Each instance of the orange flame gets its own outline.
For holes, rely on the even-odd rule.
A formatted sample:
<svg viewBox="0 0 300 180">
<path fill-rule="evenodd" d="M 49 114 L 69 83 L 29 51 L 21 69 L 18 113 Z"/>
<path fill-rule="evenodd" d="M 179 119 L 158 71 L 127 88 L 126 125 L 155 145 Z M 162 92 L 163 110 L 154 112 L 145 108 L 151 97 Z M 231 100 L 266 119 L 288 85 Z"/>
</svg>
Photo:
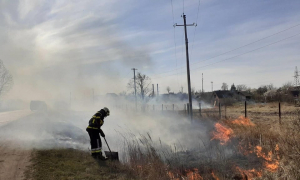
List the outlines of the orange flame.
<svg viewBox="0 0 300 180">
<path fill-rule="evenodd" d="M 248 180 L 246 179 L 250 180 L 255 177 L 260 177 L 262 176 L 262 172 L 260 171 L 254 170 L 256 169 L 246 170 L 242 169 L 238 167 L 235 168 L 240 172 L 240 173 L 243 177 L 243 180 Z"/>
<path fill-rule="evenodd" d="M 211 173 L 214 179 L 215 178 L 216 180 L 220 180 L 219 179 L 214 173 L 214 172 Z"/>
<path fill-rule="evenodd" d="M 270 151 L 269 150 L 268 155 L 265 155 L 262 151 L 262 147 L 260 146 L 256 146 L 255 151 L 257 156 L 260 157 L 261 157 L 268 161 L 272 161 L 272 151 Z"/>
<path fill-rule="evenodd" d="M 181 180 L 178 178 L 176 178 L 174 174 L 170 171 L 167 172 L 169 173 L 167 173 L 170 179 L 175 180 Z"/>
<path fill-rule="evenodd" d="M 255 126 L 255 125 L 250 119 L 243 116 L 241 116 L 237 119 L 230 122 L 233 124 L 247 126 Z"/>
<path fill-rule="evenodd" d="M 279 166 L 279 162 L 277 161 L 276 161 L 272 163 L 266 162 L 265 165 L 268 171 L 272 172 L 276 172 Z"/>
<path fill-rule="evenodd" d="M 268 155 L 266 155 L 263 153 L 262 152 L 262 147 L 260 146 L 256 146 L 256 147 L 255 151 L 258 157 L 260 157 L 264 158 L 267 162 L 265 162 L 265 166 L 268 171 L 272 172 L 276 172 L 279 166 L 278 158 L 279 158 L 277 155 L 277 160 L 273 160 L 272 158 L 273 154 L 271 150 L 270 152 L 269 150 Z M 279 146 L 277 145 L 276 144 L 275 151 L 278 151 L 279 150 Z"/>
<path fill-rule="evenodd" d="M 248 155 L 253 153 L 254 152 L 250 149 L 252 149 L 252 146 L 249 142 L 247 147 L 247 144 L 244 148 L 243 146 L 241 142 L 240 142 L 238 146 L 239 152 L 240 152 L 244 155 Z"/>
<path fill-rule="evenodd" d="M 184 176 L 184 179 L 191 180 L 203 180 L 202 176 L 199 173 L 197 168 L 196 168 L 192 170 L 186 170 L 186 178 L 184 175 L 180 174 L 179 175 L 182 179 Z M 169 171 L 168 174 L 169 178 L 173 180 L 180 180 L 180 178 L 176 177 L 173 173 Z"/>
<path fill-rule="evenodd" d="M 198 173 L 198 169 L 196 168 L 195 167 L 194 171 L 189 170 L 188 172 L 187 170 L 187 176 L 188 180 L 203 180 L 202 176 Z"/>
<path fill-rule="evenodd" d="M 210 140 L 216 139 L 221 141 L 220 144 L 223 145 L 227 143 L 230 139 L 231 135 L 232 137 L 233 131 L 231 128 L 227 128 L 219 123 L 216 123 L 215 126 L 215 131 L 213 131 L 213 138 Z"/>
</svg>

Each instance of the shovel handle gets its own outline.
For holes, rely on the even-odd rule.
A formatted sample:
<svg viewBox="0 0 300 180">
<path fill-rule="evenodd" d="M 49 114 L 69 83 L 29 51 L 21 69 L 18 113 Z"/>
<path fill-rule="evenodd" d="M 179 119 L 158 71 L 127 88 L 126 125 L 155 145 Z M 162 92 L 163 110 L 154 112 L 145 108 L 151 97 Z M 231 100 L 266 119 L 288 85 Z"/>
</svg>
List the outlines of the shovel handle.
<svg viewBox="0 0 300 180">
<path fill-rule="evenodd" d="M 105 137 L 103 137 L 110 152 L 112 155 L 111 150 L 107 142 Z"/>
</svg>

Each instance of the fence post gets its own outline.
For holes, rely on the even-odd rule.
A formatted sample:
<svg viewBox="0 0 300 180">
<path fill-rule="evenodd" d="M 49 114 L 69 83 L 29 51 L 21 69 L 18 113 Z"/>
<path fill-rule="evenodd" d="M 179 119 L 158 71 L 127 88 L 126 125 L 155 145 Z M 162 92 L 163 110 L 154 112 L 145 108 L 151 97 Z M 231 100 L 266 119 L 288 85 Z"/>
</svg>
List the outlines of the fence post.
<svg viewBox="0 0 300 180">
<path fill-rule="evenodd" d="M 175 111 L 174 107 L 174 103 L 173 106 L 173 111 Z"/>
<path fill-rule="evenodd" d="M 219 101 L 219 117 L 221 120 L 221 103 Z"/>
<path fill-rule="evenodd" d="M 281 124 L 281 103 L 279 101 L 279 124 Z"/>
<path fill-rule="evenodd" d="M 189 116 L 190 112 L 190 107 L 188 102 L 187 104 L 187 113 Z"/>
<path fill-rule="evenodd" d="M 187 113 L 186 104 L 184 104 L 184 109 L 185 113 Z"/>
<path fill-rule="evenodd" d="M 201 103 L 199 103 L 199 109 L 200 117 L 202 117 L 201 110 Z"/>
<path fill-rule="evenodd" d="M 247 101 L 245 101 L 245 118 L 247 118 Z"/>
<path fill-rule="evenodd" d="M 259 138 L 260 146 L 262 146 L 262 134 L 260 134 L 260 140 Z"/>
</svg>

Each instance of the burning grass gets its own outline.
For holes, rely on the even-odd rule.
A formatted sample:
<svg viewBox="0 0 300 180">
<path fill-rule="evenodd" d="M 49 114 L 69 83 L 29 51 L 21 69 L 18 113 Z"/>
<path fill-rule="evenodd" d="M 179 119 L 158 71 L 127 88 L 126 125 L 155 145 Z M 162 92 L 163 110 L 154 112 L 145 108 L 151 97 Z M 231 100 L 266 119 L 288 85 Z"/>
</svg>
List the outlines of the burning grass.
<svg viewBox="0 0 300 180">
<path fill-rule="evenodd" d="M 241 116 L 236 119 L 226 119 L 213 123 L 214 127 L 211 133 L 211 138 L 207 140 L 199 138 L 194 142 L 201 144 L 198 148 L 191 149 L 185 148 L 172 147 L 165 145 L 161 142 L 156 144 L 148 134 L 132 141 L 127 140 L 128 153 L 127 162 L 137 177 L 147 179 L 186 179 L 190 180 L 203 179 L 218 179 L 222 180 L 229 179 L 243 180 L 276 179 L 299 179 L 300 157 L 298 153 L 300 150 L 300 112 L 291 114 L 290 119 L 282 119 L 283 124 L 268 124 L 269 122 L 260 123 L 260 119 L 254 119 L 246 118 Z"/>
<path fill-rule="evenodd" d="M 207 140 L 199 138 L 197 143 L 201 144 L 199 148 L 189 149 L 185 147 L 171 146 L 167 145 L 160 141 L 158 142 L 154 141 L 149 134 L 125 138 L 125 155 L 121 165 L 108 165 L 103 167 L 99 172 L 95 169 L 87 169 L 92 164 L 97 165 L 86 155 L 79 154 L 74 155 L 70 154 L 65 157 L 61 157 L 58 152 L 48 152 L 44 151 L 37 155 L 41 158 L 34 159 L 34 166 L 37 170 L 33 172 L 34 179 L 48 179 L 42 178 L 44 175 L 49 176 L 53 171 L 55 179 L 61 179 L 67 175 L 73 177 L 83 177 L 80 179 L 92 179 L 98 177 L 109 178 L 150 179 L 197 180 L 223 180 L 227 179 L 244 180 L 283 179 L 300 179 L 300 174 L 299 170 L 300 166 L 300 111 L 297 116 L 292 116 L 287 120 L 283 120 L 282 125 L 274 124 L 270 127 L 260 123 L 256 123 L 248 118 L 241 117 L 231 120 L 226 119 L 213 124 L 214 126 L 211 134 L 211 138 Z M 112 174 L 105 175 L 100 171 L 104 169 Z M 48 163 L 50 157 L 56 160 L 50 163 Z M 71 165 L 72 171 L 65 167 Z M 81 162 L 77 167 L 72 165 Z M 37 165 L 42 163 L 42 167 Z M 63 163 L 60 161 L 68 161 Z"/>
<path fill-rule="evenodd" d="M 271 129 L 266 129 L 260 124 L 255 124 L 249 119 L 241 116 L 237 119 L 220 121 L 214 124 L 214 129 L 211 133 L 212 136 L 209 142 L 199 139 L 204 144 L 197 149 L 180 150 L 169 147 L 157 146 L 152 140 L 150 135 L 146 136 L 127 144 L 129 151 L 129 161 L 127 161 L 138 177 L 146 177 L 146 179 L 157 179 L 158 177 L 162 179 L 186 179 L 190 180 L 199 179 L 216 179 L 220 180 L 227 179 L 247 180 L 254 179 L 264 179 L 272 177 L 273 179 L 279 177 L 279 173 L 282 169 L 281 158 L 281 146 L 279 141 L 278 134 Z"/>
</svg>

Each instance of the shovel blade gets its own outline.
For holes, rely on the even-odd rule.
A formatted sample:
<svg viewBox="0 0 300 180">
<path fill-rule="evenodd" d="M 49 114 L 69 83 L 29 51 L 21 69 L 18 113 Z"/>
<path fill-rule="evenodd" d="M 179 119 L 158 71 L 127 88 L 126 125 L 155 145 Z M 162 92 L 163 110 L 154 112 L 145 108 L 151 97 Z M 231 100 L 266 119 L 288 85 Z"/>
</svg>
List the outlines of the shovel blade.
<svg viewBox="0 0 300 180">
<path fill-rule="evenodd" d="M 115 152 L 111 151 L 113 152 L 108 151 L 104 151 L 107 158 L 113 160 L 119 161 L 119 159 L 118 152 Z"/>
</svg>

